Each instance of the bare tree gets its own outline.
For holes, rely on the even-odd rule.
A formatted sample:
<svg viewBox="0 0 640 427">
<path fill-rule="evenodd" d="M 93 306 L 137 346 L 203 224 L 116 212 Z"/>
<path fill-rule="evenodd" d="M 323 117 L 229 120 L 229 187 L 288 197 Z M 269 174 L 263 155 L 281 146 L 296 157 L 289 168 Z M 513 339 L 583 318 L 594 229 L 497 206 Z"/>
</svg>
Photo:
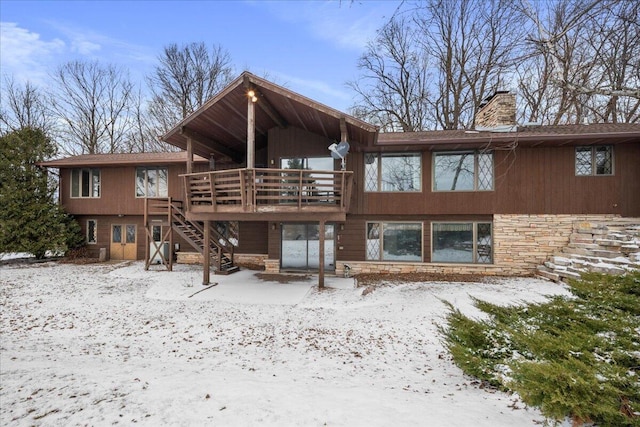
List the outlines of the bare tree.
<svg viewBox="0 0 640 427">
<path fill-rule="evenodd" d="M 60 134 L 62 149 L 67 154 L 80 154 L 111 153 L 128 151 L 128 140 L 132 124 L 130 112 L 134 87 L 130 81 L 127 73 L 112 65 L 103 66 L 98 62 L 73 61 L 60 66 L 52 77 L 57 87 L 51 98 L 51 105 L 62 125 Z"/>
<path fill-rule="evenodd" d="M 423 35 L 422 41 L 425 50 L 429 51 L 433 63 L 437 64 L 438 82 L 437 96 L 429 100 L 436 113 L 437 126 L 444 129 L 455 129 L 468 127 L 472 125 L 475 113 L 481 101 L 505 84 L 505 75 L 513 66 L 519 54 L 520 41 L 522 37 L 522 16 L 509 6 L 510 2 L 502 0 L 426 0 L 418 3 L 417 20 Z"/>
<path fill-rule="evenodd" d="M 379 125 L 383 131 L 419 131 L 429 127 L 427 101 L 430 82 L 428 59 L 424 51 L 420 50 L 416 31 L 405 18 L 395 18 L 388 22 L 378 33 L 376 40 L 368 44 L 366 51 L 359 59 L 357 67 L 365 73 L 360 79 L 346 83 L 356 92 L 358 97 L 357 104 L 352 107 L 353 113 L 359 117 Z"/>
<path fill-rule="evenodd" d="M 154 71 L 147 79 L 152 95 L 149 112 L 154 121 L 157 128 L 157 134 L 163 134 L 199 107 L 208 99 L 224 87 L 231 79 L 232 69 L 230 65 L 230 55 L 220 46 L 215 45 L 209 50 L 203 41 L 180 46 L 173 44 L 166 46 L 159 58 L 159 62 Z"/>
<path fill-rule="evenodd" d="M 639 120 L 638 111 L 640 104 L 640 26 L 639 18 L 640 10 L 638 3 L 621 0 L 605 0 L 549 2 L 522 0 L 518 9 L 529 19 L 533 26 L 529 39 L 533 53 L 543 57 L 547 65 L 543 79 L 558 90 L 547 90 L 556 104 L 555 116 L 549 123 L 578 123 L 587 118 L 599 121 L 634 122 Z"/>
<path fill-rule="evenodd" d="M 354 113 L 368 118 L 373 115 L 384 129 L 414 131 L 438 128 L 443 129 L 456 129 L 469 126 L 473 123 L 475 112 L 480 102 L 504 83 L 506 73 L 513 69 L 522 37 L 522 16 L 504 0 L 423 0 L 411 4 L 411 8 L 399 12 L 379 32 L 377 38 L 360 58 L 359 65 L 364 75 L 358 82 L 348 84 L 359 94 Z"/>
<path fill-rule="evenodd" d="M 48 106 L 45 93 L 29 82 L 27 82 L 23 85 L 16 83 L 12 77 L 5 77 L 4 82 L 3 96 L 0 99 L 0 133 L 2 134 L 26 128 L 38 129 L 51 138 L 55 125 L 55 120 Z"/>
</svg>

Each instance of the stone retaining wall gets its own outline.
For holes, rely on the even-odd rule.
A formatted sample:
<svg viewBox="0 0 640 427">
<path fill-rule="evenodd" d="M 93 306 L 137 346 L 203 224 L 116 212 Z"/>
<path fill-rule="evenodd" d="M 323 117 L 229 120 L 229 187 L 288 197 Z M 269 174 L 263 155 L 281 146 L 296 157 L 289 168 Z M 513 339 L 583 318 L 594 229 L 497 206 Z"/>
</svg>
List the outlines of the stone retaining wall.
<svg viewBox="0 0 640 427">
<path fill-rule="evenodd" d="M 502 268 L 502 275 L 531 275 L 535 273 L 538 265 L 543 264 L 549 256 L 567 246 L 572 233 L 574 223 L 584 221 L 606 222 L 620 216 L 607 214 L 597 215 L 561 215 L 543 214 L 533 215 L 511 214 L 496 214 L 493 221 L 494 265 Z"/>
</svg>

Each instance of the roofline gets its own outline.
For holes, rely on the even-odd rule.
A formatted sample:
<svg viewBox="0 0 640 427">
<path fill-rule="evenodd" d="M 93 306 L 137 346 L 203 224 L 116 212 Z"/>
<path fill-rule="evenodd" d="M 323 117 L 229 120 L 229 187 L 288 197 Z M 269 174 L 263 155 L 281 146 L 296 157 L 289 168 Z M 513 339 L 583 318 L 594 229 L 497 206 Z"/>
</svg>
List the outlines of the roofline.
<svg viewBox="0 0 640 427">
<path fill-rule="evenodd" d="M 415 139 L 405 138 L 386 141 L 384 137 L 385 133 L 380 133 L 376 145 L 381 146 L 410 145 L 421 145 L 428 144 L 443 145 L 450 144 L 503 142 L 507 141 L 536 142 L 541 142 L 556 141 L 560 143 L 564 140 L 576 139 L 587 140 L 607 138 L 617 139 L 622 138 L 640 138 L 640 131 L 616 132 L 567 133 L 544 134 L 516 132 L 508 133 L 495 133 L 483 132 L 479 135 L 475 134 L 471 134 L 465 137 L 458 135 L 447 137 L 443 135 L 442 137 L 433 138 L 433 135 L 439 131 L 433 131 L 431 139 Z M 403 134 L 403 132 L 393 132 L 386 135 L 396 135 Z M 414 134 L 422 132 L 406 133 L 407 136 Z"/>
<path fill-rule="evenodd" d="M 361 128 L 373 133 L 378 133 L 379 127 L 375 126 L 328 106 L 278 85 L 256 76 L 248 71 L 241 72 L 241 74 L 222 90 L 211 98 L 187 117 L 181 121 L 165 134 L 160 137 L 161 141 L 166 141 L 186 126 L 193 120 L 202 113 L 225 97 L 229 93 L 241 85 L 245 85 L 254 84 L 277 93 L 289 99 L 304 103 L 315 109 L 323 112 L 337 119 L 344 118 L 347 123 Z"/>
<path fill-rule="evenodd" d="M 109 154 L 87 155 L 72 156 L 58 159 L 40 162 L 35 163 L 39 166 L 50 168 L 83 167 L 92 166 L 112 166 L 155 165 L 184 164 L 186 160 L 186 156 L 171 158 L 145 159 L 136 159 L 135 156 L 142 153 L 119 153 L 120 159 L 106 158 Z M 194 163 L 205 163 L 210 161 L 200 156 L 194 155 Z M 84 161 L 80 158 L 84 156 L 91 156 L 93 157 Z M 101 159 L 92 156 L 104 156 L 106 157 Z"/>
</svg>

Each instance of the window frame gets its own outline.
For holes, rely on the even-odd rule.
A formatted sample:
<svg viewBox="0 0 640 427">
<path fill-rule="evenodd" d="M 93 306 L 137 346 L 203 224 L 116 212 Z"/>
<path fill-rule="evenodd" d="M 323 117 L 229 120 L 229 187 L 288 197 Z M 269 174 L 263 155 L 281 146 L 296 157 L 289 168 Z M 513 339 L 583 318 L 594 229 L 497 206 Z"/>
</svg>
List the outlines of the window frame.
<svg viewBox="0 0 640 427">
<path fill-rule="evenodd" d="M 87 219 L 86 224 L 86 243 L 89 244 L 94 245 L 98 243 L 98 221 L 95 219 Z M 93 223 L 93 235 L 92 237 L 90 233 L 91 229 L 90 223 Z"/>
<path fill-rule="evenodd" d="M 158 198 L 167 198 L 169 194 L 169 168 L 165 166 L 139 166 L 135 168 L 134 184 L 135 182 L 134 189 L 135 197 L 138 199 L 151 198 L 149 199 Z M 165 172 L 166 180 L 166 193 L 163 195 L 159 194 L 159 190 L 160 180 L 157 180 L 155 187 L 156 194 L 153 196 L 149 196 L 149 186 L 148 171 L 152 170 L 156 172 L 156 176 L 159 176 L 158 171 L 162 170 Z M 140 170 L 144 170 L 144 194 L 140 195 L 138 193 L 138 175 Z"/>
<path fill-rule="evenodd" d="M 485 221 L 479 220 L 477 221 L 432 221 L 430 224 L 430 257 L 431 263 L 442 264 L 478 265 L 493 265 L 495 261 L 494 256 L 495 245 L 494 238 L 494 226 L 492 221 Z M 473 244 L 472 251 L 472 262 L 460 261 L 462 262 L 454 261 L 434 261 L 434 232 L 437 224 L 472 224 L 472 240 Z M 478 224 L 490 224 L 490 237 L 491 241 L 490 245 L 491 249 L 490 254 L 490 262 L 478 262 Z"/>
<path fill-rule="evenodd" d="M 459 151 L 436 151 L 432 153 L 432 183 L 431 188 L 432 192 L 436 192 L 440 193 L 445 192 L 488 192 L 495 191 L 495 156 L 493 150 L 461 150 Z M 445 155 L 463 155 L 465 154 L 473 154 L 473 162 L 474 166 L 473 177 L 473 189 L 436 189 L 436 160 L 438 156 Z M 479 156 L 482 155 L 491 155 L 491 188 L 485 189 L 479 189 L 479 171 L 480 167 Z"/>
<path fill-rule="evenodd" d="M 101 198 L 102 191 L 101 190 L 101 172 L 100 168 L 72 168 L 70 171 L 70 197 L 74 199 L 94 199 Z M 83 179 L 85 172 L 88 173 L 88 181 L 87 185 L 88 195 L 86 196 L 83 195 L 84 179 Z M 73 185 L 76 178 L 77 180 L 77 187 Z M 95 185 L 95 180 L 97 176 L 97 188 Z M 74 190 L 77 189 L 77 194 L 74 196 Z M 94 196 L 96 188 L 98 194 Z"/>
<path fill-rule="evenodd" d="M 574 150 L 574 173 L 576 177 L 611 176 L 615 176 L 614 146 L 610 144 L 600 144 L 602 145 L 576 146 Z M 610 154 L 610 169 L 609 173 L 598 173 L 597 160 L 597 148 L 607 148 Z M 590 150 L 590 158 L 591 162 L 590 167 L 592 171 L 588 174 L 582 174 L 578 173 L 578 153 L 580 149 L 584 149 L 586 148 Z"/>
<path fill-rule="evenodd" d="M 366 221 L 365 226 L 365 261 L 382 262 L 397 262 L 406 263 L 417 262 L 422 263 L 424 260 L 424 221 L 385 221 L 382 220 L 378 221 Z M 419 260 L 411 260 L 389 259 L 384 259 L 384 239 L 385 225 L 389 224 L 399 224 L 420 225 L 420 253 Z M 377 239 L 379 243 L 379 256 L 377 259 L 369 258 L 369 254 L 368 241 L 371 240 L 368 235 L 369 229 L 369 224 L 379 224 L 378 236 Z"/>
<path fill-rule="evenodd" d="M 364 164 L 363 173 L 364 175 L 363 184 L 365 193 L 421 193 L 423 190 L 423 153 L 418 151 L 419 152 L 364 152 Z M 419 161 L 419 174 L 417 181 L 419 188 L 412 190 L 383 190 L 383 159 L 385 158 L 398 157 L 416 157 Z M 371 190 L 367 189 L 368 176 L 367 171 L 367 156 L 374 156 L 377 170 L 376 185 L 376 189 Z"/>
</svg>

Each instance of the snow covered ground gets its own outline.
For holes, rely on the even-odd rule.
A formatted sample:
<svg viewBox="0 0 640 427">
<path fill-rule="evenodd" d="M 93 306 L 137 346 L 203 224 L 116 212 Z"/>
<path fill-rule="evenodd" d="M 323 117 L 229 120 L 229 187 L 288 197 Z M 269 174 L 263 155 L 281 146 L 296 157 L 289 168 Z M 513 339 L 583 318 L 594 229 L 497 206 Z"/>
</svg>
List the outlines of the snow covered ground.
<svg viewBox="0 0 640 427">
<path fill-rule="evenodd" d="M 430 283 L 383 286 L 364 296 L 351 279 L 327 278 L 328 290 L 317 291 L 315 277 L 291 283 L 267 282 L 246 270 L 230 276 L 210 276 L 220 285 L 202 291 L 200 268 L 179 265 L 176 272 L 144 271 L 142 263 L 97 264 L 80 266 L 53 263 L 0 266 L 1 339 L 0 346 L 0 425 L 207 425 L 230 426 L 259 425 L 298 426 L 537 426 L 543 418 L 538 411 L 526 408 L 515 396 L 481 388 L 454 365 L 440 341 L 437 326 L 444 324 L 445 299 L 468 314 L 476 314 L 470 295 L 504 304 L 543 300 L 545 295 L 567 292 L 560 285 L 533 279 L 510 279 L 488 284 Z"/>
</svg>

